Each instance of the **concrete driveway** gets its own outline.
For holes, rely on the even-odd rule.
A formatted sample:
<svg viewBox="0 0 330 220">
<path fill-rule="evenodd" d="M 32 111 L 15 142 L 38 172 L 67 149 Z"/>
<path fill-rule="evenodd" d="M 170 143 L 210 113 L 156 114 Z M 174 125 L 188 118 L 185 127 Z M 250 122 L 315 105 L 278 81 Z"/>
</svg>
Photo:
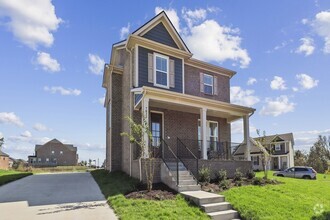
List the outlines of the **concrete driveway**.
<svg viewBox="0 0 330 220">
<path fill-rule="evenodd" d="M 113 211 L 108 205 L 96 182 L 94 180 L 90 173 L 85 172 L 83 173 L 69 173 L 32 175 L 0 187 L 0 215 L 1 220 L 38 219 L 46 220 L 50 219 L 59 220 L 63 219 L 67 220 L 100 219 L 117 219 Z"/>
</svg>

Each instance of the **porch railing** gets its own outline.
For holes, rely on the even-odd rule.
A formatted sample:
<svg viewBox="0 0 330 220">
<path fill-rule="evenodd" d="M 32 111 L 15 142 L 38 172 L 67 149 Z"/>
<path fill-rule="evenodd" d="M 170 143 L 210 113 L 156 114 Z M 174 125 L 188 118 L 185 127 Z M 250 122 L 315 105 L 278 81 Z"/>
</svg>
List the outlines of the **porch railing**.
<svg viewBox="0 0 330 220">
<path fill-rule="evenodd" d="M 199 168 L 198 157 L 181 141 L 178 137 L 177 139 L 177 155 L 184 165 L 192 174 L 195 179 L 197 184 L 198 184 L 198 174 Z"/>
</svg>

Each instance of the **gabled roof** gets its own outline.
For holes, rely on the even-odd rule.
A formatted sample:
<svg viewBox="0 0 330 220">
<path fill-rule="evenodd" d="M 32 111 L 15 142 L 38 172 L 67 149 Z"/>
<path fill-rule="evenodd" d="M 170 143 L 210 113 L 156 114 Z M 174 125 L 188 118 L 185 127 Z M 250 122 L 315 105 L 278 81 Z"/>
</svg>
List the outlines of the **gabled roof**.
<svg viewBox="0 0 330 220">
<path fill-rule="evenodd" d="M 294 146 L 294 142 L 293 135 L 292 133 L 286 133 L 284 134 L 279 134 L 267 136 L 264 137 L 265 138 L 264 140 L 264 144 L 271 144 L 272 142 L 281 141 L 291 141 Z M 258 140 L 261 140 L 261 138 L 264 138 L 262 137 L 257 137 L 252 139 Z"/>
<path fill-rule="evenodd" d="M 60 144 L 66 147 L 70 150 L 72 151 L 76 151 L 77 149 L 77 147 L 75 147 L 71 144 L 64 144 L 58 140 L 56 139 L 52 139 L 52 140 L 47 142 L 43 145 L 36 145 L 35 147 L 35 151 L 36 151 L 42 147 L 48 144 Z"/>
<path fill-rule="evenodd" d="M 9 157 L 9 155 L 5 153 L 0 149 L 0 156 Z"/>
</svg>

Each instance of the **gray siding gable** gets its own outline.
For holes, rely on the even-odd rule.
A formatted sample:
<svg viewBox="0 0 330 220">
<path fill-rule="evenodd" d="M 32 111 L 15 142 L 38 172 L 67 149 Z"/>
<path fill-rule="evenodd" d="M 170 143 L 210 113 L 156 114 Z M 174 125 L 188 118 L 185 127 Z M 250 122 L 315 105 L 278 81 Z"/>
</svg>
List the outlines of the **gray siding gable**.
<svg viewBox="0 0 330 220">
<path fill-rule="evenodd" d="M 155 87 L 153 83 L 149 83 L 148 80 L 148 53 L 152 53 L 156 52 L 159 53 L 157 51 L 153 51 L 142 47 L 138 47 L 138 72 L 139 70 L 138 81 L 139 87 L 146 86 L 162 89 L 165 89 L 163 88 L 159 87 Z M 175 87 L 173 88 L 166 89 L 172 91 L 182 93 L 183 91 L 182 84 L 183 80 L 182 73 L 182 60 L 168 55 L 164 54 L 165 56 L 169 56 L 170 59 L 174 60 L 175 64 Z"/>
<path fill-rule="evenodd" d="M 164 44 L 168 46 L 173 47 L 179 49 L 179 48 L 171 36 L 166 29 L 162 22 L 159 23 L 145 34 L 142 37 L 146 38 L 153 41 Z"/>
</svg>

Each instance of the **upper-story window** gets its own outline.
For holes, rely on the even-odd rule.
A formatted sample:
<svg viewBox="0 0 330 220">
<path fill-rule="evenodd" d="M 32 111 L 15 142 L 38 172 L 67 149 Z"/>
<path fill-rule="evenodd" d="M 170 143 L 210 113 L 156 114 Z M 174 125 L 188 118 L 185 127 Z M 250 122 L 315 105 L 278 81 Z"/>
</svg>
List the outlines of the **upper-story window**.
<svg viewBox="0 0 330 220">
<path fill-rule="evenodd" d="M 213 83 L 214 79 L 212 75 L 204 74 L 203 77 L 204 89 L 204 93 L 206 94 L 213 95 Z"/>
<path fill-rule="evenodd" d="M 63 153 L 63 151 L 60 151 L 61 156 Z"/>
<path fill-rule="evenodd" d="M 159 54 L 155 54 L 154 59 L 155 59 L 154 64 L 155 62 L 155 70 L 154 85 L 157 86 L 168 88 L 169 88 L 169 58 L 166 56 L 164 56 Z"/>
<path fill-rule="evenodd" d="M 278 143 L 276 144 L 275 145 L 275 151 L 280 151 L 281 149 L 281 145 L 282 144 Z"/>
<path fill-rule="evenodd" d="M 51 151 L 52 154 L 56 153 L 54 152 L 56 151 Z"/>
<path fill-rule="evenodd" d="M 217 85 L 218 83 L 217 76 L 209 75 L 211 74 L 200 73 L 200 89 L 202 93 L 209 95 L 218 95 L 218 90 Z"/>
</svg>

